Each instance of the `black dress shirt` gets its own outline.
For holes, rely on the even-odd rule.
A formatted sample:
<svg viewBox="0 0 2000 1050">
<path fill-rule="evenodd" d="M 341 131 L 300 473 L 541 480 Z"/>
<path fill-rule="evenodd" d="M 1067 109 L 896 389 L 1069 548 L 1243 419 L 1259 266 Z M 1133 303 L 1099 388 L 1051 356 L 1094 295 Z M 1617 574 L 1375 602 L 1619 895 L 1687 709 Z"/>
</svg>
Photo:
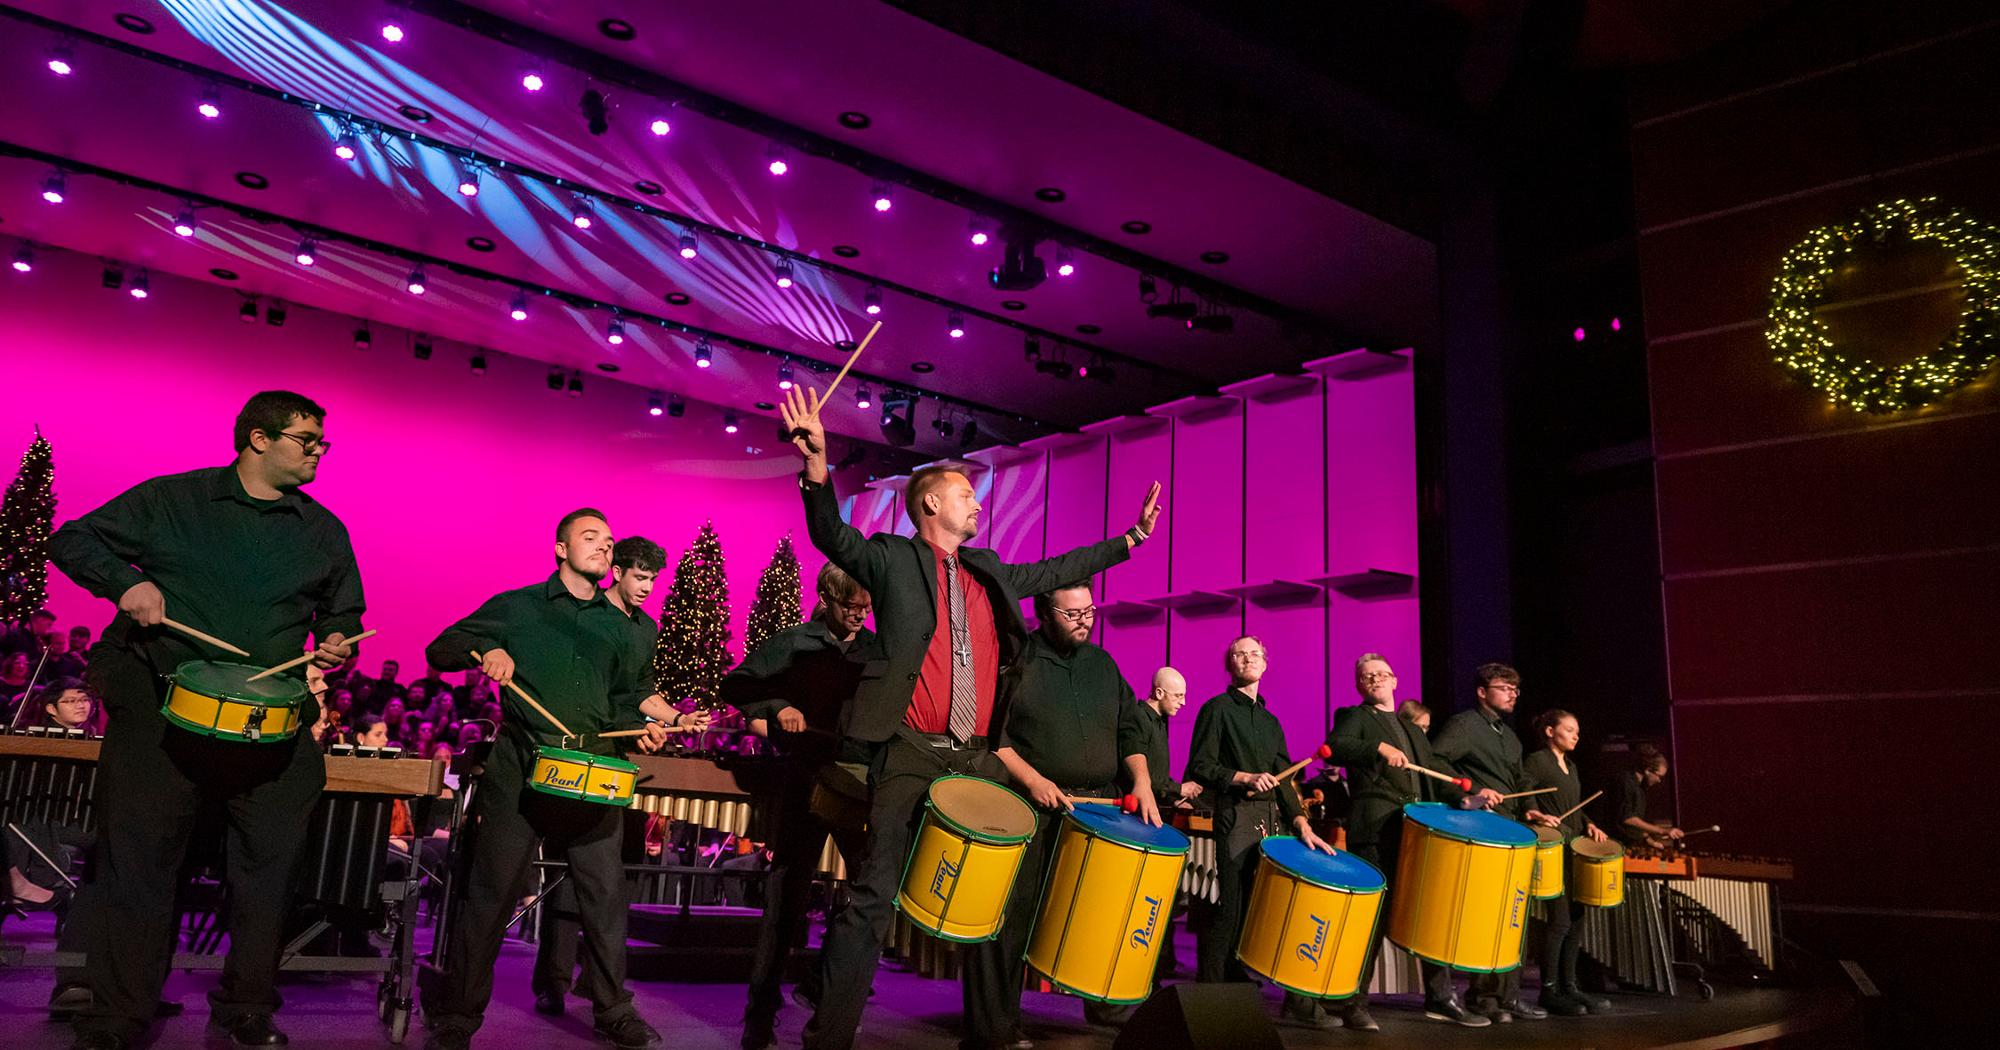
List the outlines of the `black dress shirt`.
<svg viewBox="0 0 2000 1050">
<path fill-rule="evenodd" d="M 1013 748 L 1036 771 L 1060 787 L 1072 791 L 1108 789 L 1119 781 L 1123 757 L 1142 752 L 1138 716 L 1141 709 L 1113 659 L 1101 648 L 1085 642 L 1066 652 L 1038 633 L 1030 637 L 1020 661 L 1005 685 L 1008 694 L 1007 715 L 996 746 Z"/>
<path fill-rule="evenodd" d="M 1167 718 L 1143 702 L 1137 704 L 1135 748 L 1146 757 L 1151 781 L 1150 787 L 1158 801 L 1164 804 L 1178 799 L 1180 795 L 1180 782 L 1171 773 L 1168 746 Z"/>
<path fill-rule="evenodd" d="M 1432 745 L 1434 751 L 1462 775 L 1472 781 L 1475 789 L 1488 788 L 1502 795 L 1523 790 L 1523 748 L 1519 737 L 1504 721 L 1489 714 L 1484 707 L 1476 707 L 1453 715 Z M 1510 799 L 1495 805 L 1493 812 L 1514 818 L 1522 809 L 1523 799 Z"/>
<path fill-rule="evenodd" d="M 778 725 L 776 715 L 787 706 L 798 709 L 810 729 L 831 733 L 837 730 L 843 710 L 870 672 L 879 674 L 883 661 L 870 659 L 875 633 L 863 627 L 850 642 L 841 643 L 818 617 L 775 633 L 721 680 L 719 699 L 741 711 L 746 720 L 767 719 L 771 739 L 788 753 L 832 757 L 836 742 L 820 734 L 787 734 Z"/>
<path fill-rule="evenodd" d="M 1628 844 L 1639 844 L 1645 841 L 1647 833 L 1626 823 L 1628 818 L 1636 817 L 1647 820 L 1648 790 L 1641 781 L 1639 773 L 1625 772 L 1617 777 L 1615 820 L 1615 832 L 1619 838 Z"/>
<path fill-rule="evenodd" d="M 1553 751 L 1543 747 L 1524 759 L 1524 774 L 1531 788 L 1557 788 L 1553 793 L 1536 797 L 1539 804 L 1536 808 L 1552 816 L 1564 813 L 1576 807 L 1581 799 L 1581 777 L 1573 754 L 1567 759 L 1568 771 L 1559 768 Z M 1581 810 L 1564 819 L 1561 828 L 1567 835 L 1585 835 L 1588 821 Z"/>
<path fill-rule="evenodd" d="M 233 465 L 150 479 L 58 529 L 49 542 L 50 561 L 86 591 L 114 602 L 134 585 L 149 580 L 163 592 L 166 616 L 239 646 L 252 654 L 244 662 L 273 665 L 300 655 L 309 638 L 359 634 L 365 605 L 359 573 L 346 529 L 330 511 L 299 490 L 288 490 L 272 501 L 248 496 Z M 127 648 L 163 672 L 188 659 L 238 659 L 162 626 L 142 628 L 121 612 L 105 631 L 102 643 Z"/>
<path fill-rule="evenodd" d="M 637 706 L 650 694 L 650 650 L 643 659 L 635 648 L 632 620 L 597 590 L 587 600 L 573 597 L 556 572 L 545 581 L 496 595 L 474 612 L 446 629 L 425 651 L 429 665 L 448 672 L 476 665 L 470 652 L 504 649 L 515 662 L 515 682 L 584 740 L 563 744 L 562 733 L 509 690 L 503 690 L 503 732 L 524 734 L 530 742 L 604 754 L 615 753 L 614 741 L 599 740 L 591 734 L 635 726 L 642 718 Z"/>
<path fill-rule="evenodd" d="M 1191 737 L 1188 778 L 1204 786 L 1219 810 L 1246 798 L 1247 788 L 1232 783 L 1235 771 L 1277 774 L 1291 764 L 1282 727 L 1260 697 L 1254 699 L 1234 687 L 1202 704 Z M 1283 786 L 1268 796 L 1274 799 L 1287 826 L 1304 812 L 1295 789 Z"/>
</svg>

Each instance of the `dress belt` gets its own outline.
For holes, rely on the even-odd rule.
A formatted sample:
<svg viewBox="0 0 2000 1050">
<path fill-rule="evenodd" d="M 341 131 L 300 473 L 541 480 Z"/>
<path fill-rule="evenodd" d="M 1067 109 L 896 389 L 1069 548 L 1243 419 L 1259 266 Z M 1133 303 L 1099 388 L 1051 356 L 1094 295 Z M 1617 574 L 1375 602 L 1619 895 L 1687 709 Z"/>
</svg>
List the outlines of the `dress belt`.
<svg viewBox="0 0 2000 1050">
<path fill-rule="evenodd" d="M 932 747 L 956 751 L 963 750 L 987 750 L 989 746 L 987 736 L 974 736 L 961 743 L 946 734 L 917 733 L 916 735 L 925 743 Z"/>
</svg>

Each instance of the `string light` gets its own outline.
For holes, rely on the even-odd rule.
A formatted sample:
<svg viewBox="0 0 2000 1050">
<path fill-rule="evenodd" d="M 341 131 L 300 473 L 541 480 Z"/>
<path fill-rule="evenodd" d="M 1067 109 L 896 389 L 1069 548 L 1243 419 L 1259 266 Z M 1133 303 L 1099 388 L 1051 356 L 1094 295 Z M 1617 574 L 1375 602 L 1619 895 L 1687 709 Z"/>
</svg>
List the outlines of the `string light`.
<svg viewBox="0 0 2000 1050">
<path fill-rule="evenodd" d="M 1772 286 L 1767 341 L 1776 363 L 1826 395 L 1830 403 L 1866 413 L 1891 413 L 1929 404 L 1983 375 L 2000 357 L 2000 230 L 1929 198 L 1878 203 L 1862 209 L 1852 221 L 1819 227 L 1785 253 Z M 1828 282 L 1855 248 L 1901 242 L 1929 243 L 1951 255 L 1961 273 L 1965 302 L 1957 327 L 1937 350 L 1894 365 L 1841 352 L 1817 311 L 1826 298 Z"/>
</svg>

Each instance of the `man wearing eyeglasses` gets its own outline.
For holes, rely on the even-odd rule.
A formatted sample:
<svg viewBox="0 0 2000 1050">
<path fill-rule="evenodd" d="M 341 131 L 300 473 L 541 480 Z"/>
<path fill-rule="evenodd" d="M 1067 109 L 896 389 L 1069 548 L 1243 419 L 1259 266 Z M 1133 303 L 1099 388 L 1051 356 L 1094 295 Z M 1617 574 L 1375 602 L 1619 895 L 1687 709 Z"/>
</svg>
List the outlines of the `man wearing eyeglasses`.
<svg viewBox="0 0 2000 1050">
<path fill-rule="evenodd" d="M 980 971 L 992 981 L 979 993 L 991 996 L 998 1035 L 1018 1030 L 1022 982 L 1018 963 L 1024 953 L 1069 797 L 1114 798 L 1122 776 L 1134 783 L 1140 816 L 1156 826 L 1160 823 L 1139 718 L 1144 712 L 1109 652 L 1088 642 L 1097 616 L 1089 583 L 1082 581 L 1035 597 L 1038 626 L 1005 683 L 1007 715 L 996 752 L 1016 785 L 1039 807 L 1037 831 L 1025 848 L 999 938 L 971 949 L 993 953 L 993 965 Z M 1102 1025 L 1121 1025 L 1133 1010 L 1088 1001 L 1085 1018 Z"/>
<path fill-rule="evenodd" d="M 1451 785 L 1406 769 L 1411 763 L 1434 770 L 1438 765 L 1427 736 L 1396 713 L 1396 674 L 1382 655 L 1368 652 L 1356 660 L 1355 681 L 1363 703 L 1336 711 L 1334 726 L 1326 742 L 1332 753 L 1329 762 L 1346 767 L 1352 798 L 1347 833 L 1348 850 L 1377 867 L 1393 883 L 1400 857 L 1402 809 L 1406 803 L 1426 801 L 1481 808 L 1497 803 L 1499 793 L 1485 787 L 1469 795 Z M 1427 1018 L 1478 1028 L 1492 1024 L 1488 1018 L 1466 1010 L 1456 995 L 1449 967 L 1420 960 Z M 1337 1004 L 1340 1022 L 1347 1028 L 1368 1031 L 1380 1030 L 1368 1009 L 1366 991 Z M 1371 951 L 1362 973 L 1360 987 L 1367 988 L 1379 952 Z M 1381 907 L 1386 916 L 1391 906 L 1386 897 Z"/>
<path fill-rule="evenodd" d="M 1514 668 L 1500 663 L 1486 663 L 1476 669 L 1476 706 L 1448 719 L 1434 744 L 1434 751 L 1479 789 L 1489 789 L 1499 795 L 1527 789 L 1521 741 L 1507 720 L 1514 713 L 1520 692 L 1520 676 Z M 1499 973 L 1475 974 L 1471 980 L 1470 996 L 1473 1012 L 1501 1024 L 1515 1019 L 1544 1020 L 1548 1012 L 1520 997 L 1520 968 Z M 1499 801 L 1492 810 L 1501 815 L 1538 824 L 1548 820 L 1527 798 Z"/>
<path fill-rule="evenodd" d="M 364 606 L 360 578 L 346 530 L 329 510 L 302 492 L 328 450 L 322 407 L 296 392 L 266 391 L 251 397 L 235 420 L 233 464 L 148 480 L 60 528 L 50 540 L 50 561 L 84 589 L 117 604 L 119 612 L 90 656 L 89 675 L 110 716 L 98 771 L 101 825 L 93 880 L 77 903 L 88 936 L 86 971 L 93 1000 L 75 1014 L 78 1050 L 118 1050 L 140 1039 L 154 1015 L 170 960 L 176 879 L 199 807 L 220 800 L 228 815 L 229 952 L 221 980 L 210 994 L 211 1028 L 241 1046 L 283 1045 L 287 1040 L 270 1019 L 279 1004 L 275 983 L 293 868 L 325 780 L 322 754 L 306 731 L 284 743 L 231 744 L 168 727 L 159 710 L 168 676 L 184 661 L 223 658 L 269 667 L 298 656 L 314 636 L 313 666 L 329 670 L 352 656 Z M 168 617 L 246 649 L 249 657 L 231 657 L 162 626 Z M 302 713 L 301 727 L 317 721 L 317 704 Z"/>
<path fill-rule="evenodd" d="M 837 728 L 841 712 L 865 678 L 882 674 L 883 661 L 871 658 L 875 634 L 864 625 L 873 605 L 870 594 L 831 561 L 822 567 L 816 585 L 818 604 L 811 620 L 775 633 L 721 681 L 719 698 L 742 712 L 753 733 L 769 737 L 785 757 L 777 801 L 771 865 L 767 875 L 763 918 L 752 966 L 741 1047 L 756 1050 L 775 1043 L 775 1018 L 781 1006 L 781 984 L 789 951 L 806 916 L 807 894 L 825 843 L 830 833 L 850 870 L 861 864 L 864 835 L 860 825 L 834 826 L 813 810 L 814 786 L 826 778 L 852 775 L 830 767 L 842 758 Z M 819 981 L 810 978 L 798 992 L 807 1002 L 819 1001 Z"/>
</svg>

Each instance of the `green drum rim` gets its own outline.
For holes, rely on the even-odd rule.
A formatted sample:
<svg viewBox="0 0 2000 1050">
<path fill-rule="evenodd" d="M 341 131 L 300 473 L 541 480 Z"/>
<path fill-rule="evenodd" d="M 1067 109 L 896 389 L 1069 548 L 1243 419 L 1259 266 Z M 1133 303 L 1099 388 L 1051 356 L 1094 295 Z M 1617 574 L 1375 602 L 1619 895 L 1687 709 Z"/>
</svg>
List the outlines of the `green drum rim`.
<svg viewBox="0 0 2000 1050">
<path fill-rule="evenodd" d="M 946 827 L 985 845 L 1012 845 L 1026 842 L 1034 837 L 1037 822 L 1033 808 L 1015 792 L 1003 785 L 985 778 L 958 774 L 933 779 L 930 789 L 938 784 L 953 780 L 969 780 L 989 785 L 1003 792 L 1026 810 L 1029 816 L 1030 831 L 1017 836 L 1009 836 L 964 826 L 938 806 L 927 787 L 925 805 L 927 815 L 933 816 Z M 993 938 L 981 938 L 978 940 L 989 940 Z"/>
<path fill-rule="evenodd" d="M 266 669 L 233 662 L 197 660 L 183 662 L 177 666 L 172 678 L 175 685 L 201 695 L 243 703 L 252 703 L 270 707 L 299 707 L 309 695 L 304 681 L 283 675 L 275 675 L 246 684 L 243 680 Z"/>
<path fill-rule="evenodd" d="M 637 773 L 639 768 L 636 764 L 620 758 L 561 748 L 543 746 L 536 749 L 537 758 L 548 758 L 625 772 Z"/>
<path fill-rule="evenodd" d="M 224 740 L 235 743 L 270 744 L 291 742 L 301 727 L 302 719 L 294 717 L 291 731 L 262 734 L 253 739 L 245 736 L 239 731 L 218 729 L 214 726 L 193 722 L 172 711 L 169 705 L 163 703 L 159 709 L 162 716 L 168 723 L 192 734 L 218 740 Z M 293 710 L 293 705 L 276 704 L 271 706 Z"/>
</svg>

